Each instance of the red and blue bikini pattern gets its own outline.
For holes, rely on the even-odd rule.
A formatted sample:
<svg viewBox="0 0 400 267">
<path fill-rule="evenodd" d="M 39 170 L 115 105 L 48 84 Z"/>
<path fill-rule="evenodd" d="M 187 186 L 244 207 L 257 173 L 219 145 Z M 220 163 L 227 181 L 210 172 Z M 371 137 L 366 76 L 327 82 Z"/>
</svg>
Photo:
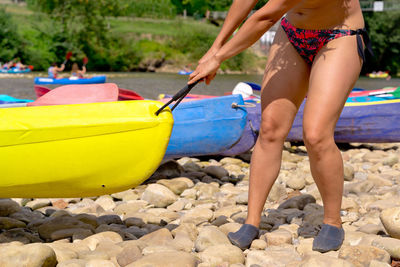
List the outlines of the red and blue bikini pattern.
<svg viewBox="0 0 400 267">
<path fill-rule="evenodd" d="M 367 50 L 368 50 L 372 56 L 372 52 L 371 45 L 367 33 L 365 29 L 353 30 L 344 29 L 320 30 L 313 30 L 299 29 L 290 24 L 290 22 L 284 17 L 281 21 L 281 25 L 286 33 L 289 40 L 298 52 L 303 59 L 311 66 L 315 57 L 323 46 L 330 41 L 343 36 L 357 35 L 358 52 L 365 63 L 365 55 L 362 41 L 360 36 L 362 36 L 366 45 Z"/>
</svg>

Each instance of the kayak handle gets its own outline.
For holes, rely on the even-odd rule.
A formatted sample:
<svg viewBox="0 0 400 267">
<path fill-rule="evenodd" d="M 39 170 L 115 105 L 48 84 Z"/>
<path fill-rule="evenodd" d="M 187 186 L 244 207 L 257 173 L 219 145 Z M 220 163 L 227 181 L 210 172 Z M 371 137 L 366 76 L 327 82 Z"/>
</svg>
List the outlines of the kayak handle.
<svg viewBox="0 0 400 267">
<path fill-rule="evenodd" d="M 256 105 L 252 103 L 245 103 L 244 105 L 240 105 L 234 102 L 235 103 L 232 103 L 231 107 L 234 108 L 244 107 L 245 108 L 251 108 L 256 107 Z"/>
<path fill-rule="evenodd" d="M 183 99 L 190 91 L 200 80 L 198 80 L 192 84 L 188 84 L 171 98 L 171 99 L 158 110 L 154 114 L 158 116 L 160 112 L 173 102 L 176 101 L 176 102 L 172 108 L 171 109 L 172 112 L 179 104 Z"/>
</svg>

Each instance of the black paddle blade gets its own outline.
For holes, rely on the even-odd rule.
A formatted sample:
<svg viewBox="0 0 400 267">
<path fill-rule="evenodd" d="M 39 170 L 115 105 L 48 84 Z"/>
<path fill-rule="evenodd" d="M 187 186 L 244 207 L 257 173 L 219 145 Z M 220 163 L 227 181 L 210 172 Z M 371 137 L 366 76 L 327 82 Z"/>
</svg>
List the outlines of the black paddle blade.
<svg viewBox="0 0 400 267">
<path fill-rule="evenodd" d="M 156 111 L 155 115 L 157 115 L 158 116 L 160 112 L 166 108 L 166 107 L 172 103 L 172 102 L 177 101 L 177 103 L 173 106 L 171 110 L 174 110 L 176 107 L 182 100 L 199 81 L 200 83 L 200 80 L 199 80 L 192 84 L 188 84 L 171 98 L 167 103 L 163 105 L 160 109 Z"/>
</svg>

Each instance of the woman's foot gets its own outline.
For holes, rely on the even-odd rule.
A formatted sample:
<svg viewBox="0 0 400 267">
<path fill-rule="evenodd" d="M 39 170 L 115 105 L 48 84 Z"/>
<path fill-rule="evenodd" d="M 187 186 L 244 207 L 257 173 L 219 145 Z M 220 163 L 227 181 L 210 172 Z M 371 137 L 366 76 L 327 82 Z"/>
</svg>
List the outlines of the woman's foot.
<svg viewBox="0 0 400 267">
<path fill-rule="evenodd" d="M 232 232 L 228 233 L 228 238 L 232 244 L 242 249 L 243 250 L 248 248 L 251 244 L 254 239 L 258 237 L 259 233 L 259 229 L 255 226 L 250 224 L 243 224 L 240 229 L 236 232 Z"/>
<path fill-rule="evenodd" d="M 323 224 L 321 229 L 317 236 L 314 238 L 313 245 L 313 250 L 316 251 L 323 252 L 322 253 L 330 251 L 334 251 L 338 250 L 341 246 L 343 242 L 344 238 L 344 232 L 343 228 L 338 228 L 338 227 L 326 224 Z"/>
</svg>

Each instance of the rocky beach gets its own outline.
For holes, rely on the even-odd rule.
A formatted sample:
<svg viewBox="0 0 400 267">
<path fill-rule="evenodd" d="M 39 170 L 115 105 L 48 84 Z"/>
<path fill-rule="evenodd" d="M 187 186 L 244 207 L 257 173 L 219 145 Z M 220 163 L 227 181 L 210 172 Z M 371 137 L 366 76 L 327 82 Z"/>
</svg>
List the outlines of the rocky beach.
<svg viewBox="0 0 400 267">
<path fill-rule="evenodd" d="M 164 162 L 154 174 L 142 185 L 123 192 L 91 198 L 57 199 L 0 199 L 0 267 L 23 266 L 95 267 L 196 266 L 201 267 L 218 266 L 223 267 L 294 266 L 400 266 L 400 184 L 400 144 L 352 144 L 341 148 L 345 168 L 344 177 L 345 183 L 341 214 L 345 233 L 344 243 L 340 250 L 323 254 L 311 250 L 313 239 L 319 231 L 323 216 L 322 201 L 310 172 L 307 152 L 304 146 L 295 146 L 285 143 L 280 174 L 265 204 L 258 237 L 245 252 L 229 243 L 227 233 L 238 229 L 246 218 L 250 153 L 234 158 L 185 158 Z"/>
</svg>

